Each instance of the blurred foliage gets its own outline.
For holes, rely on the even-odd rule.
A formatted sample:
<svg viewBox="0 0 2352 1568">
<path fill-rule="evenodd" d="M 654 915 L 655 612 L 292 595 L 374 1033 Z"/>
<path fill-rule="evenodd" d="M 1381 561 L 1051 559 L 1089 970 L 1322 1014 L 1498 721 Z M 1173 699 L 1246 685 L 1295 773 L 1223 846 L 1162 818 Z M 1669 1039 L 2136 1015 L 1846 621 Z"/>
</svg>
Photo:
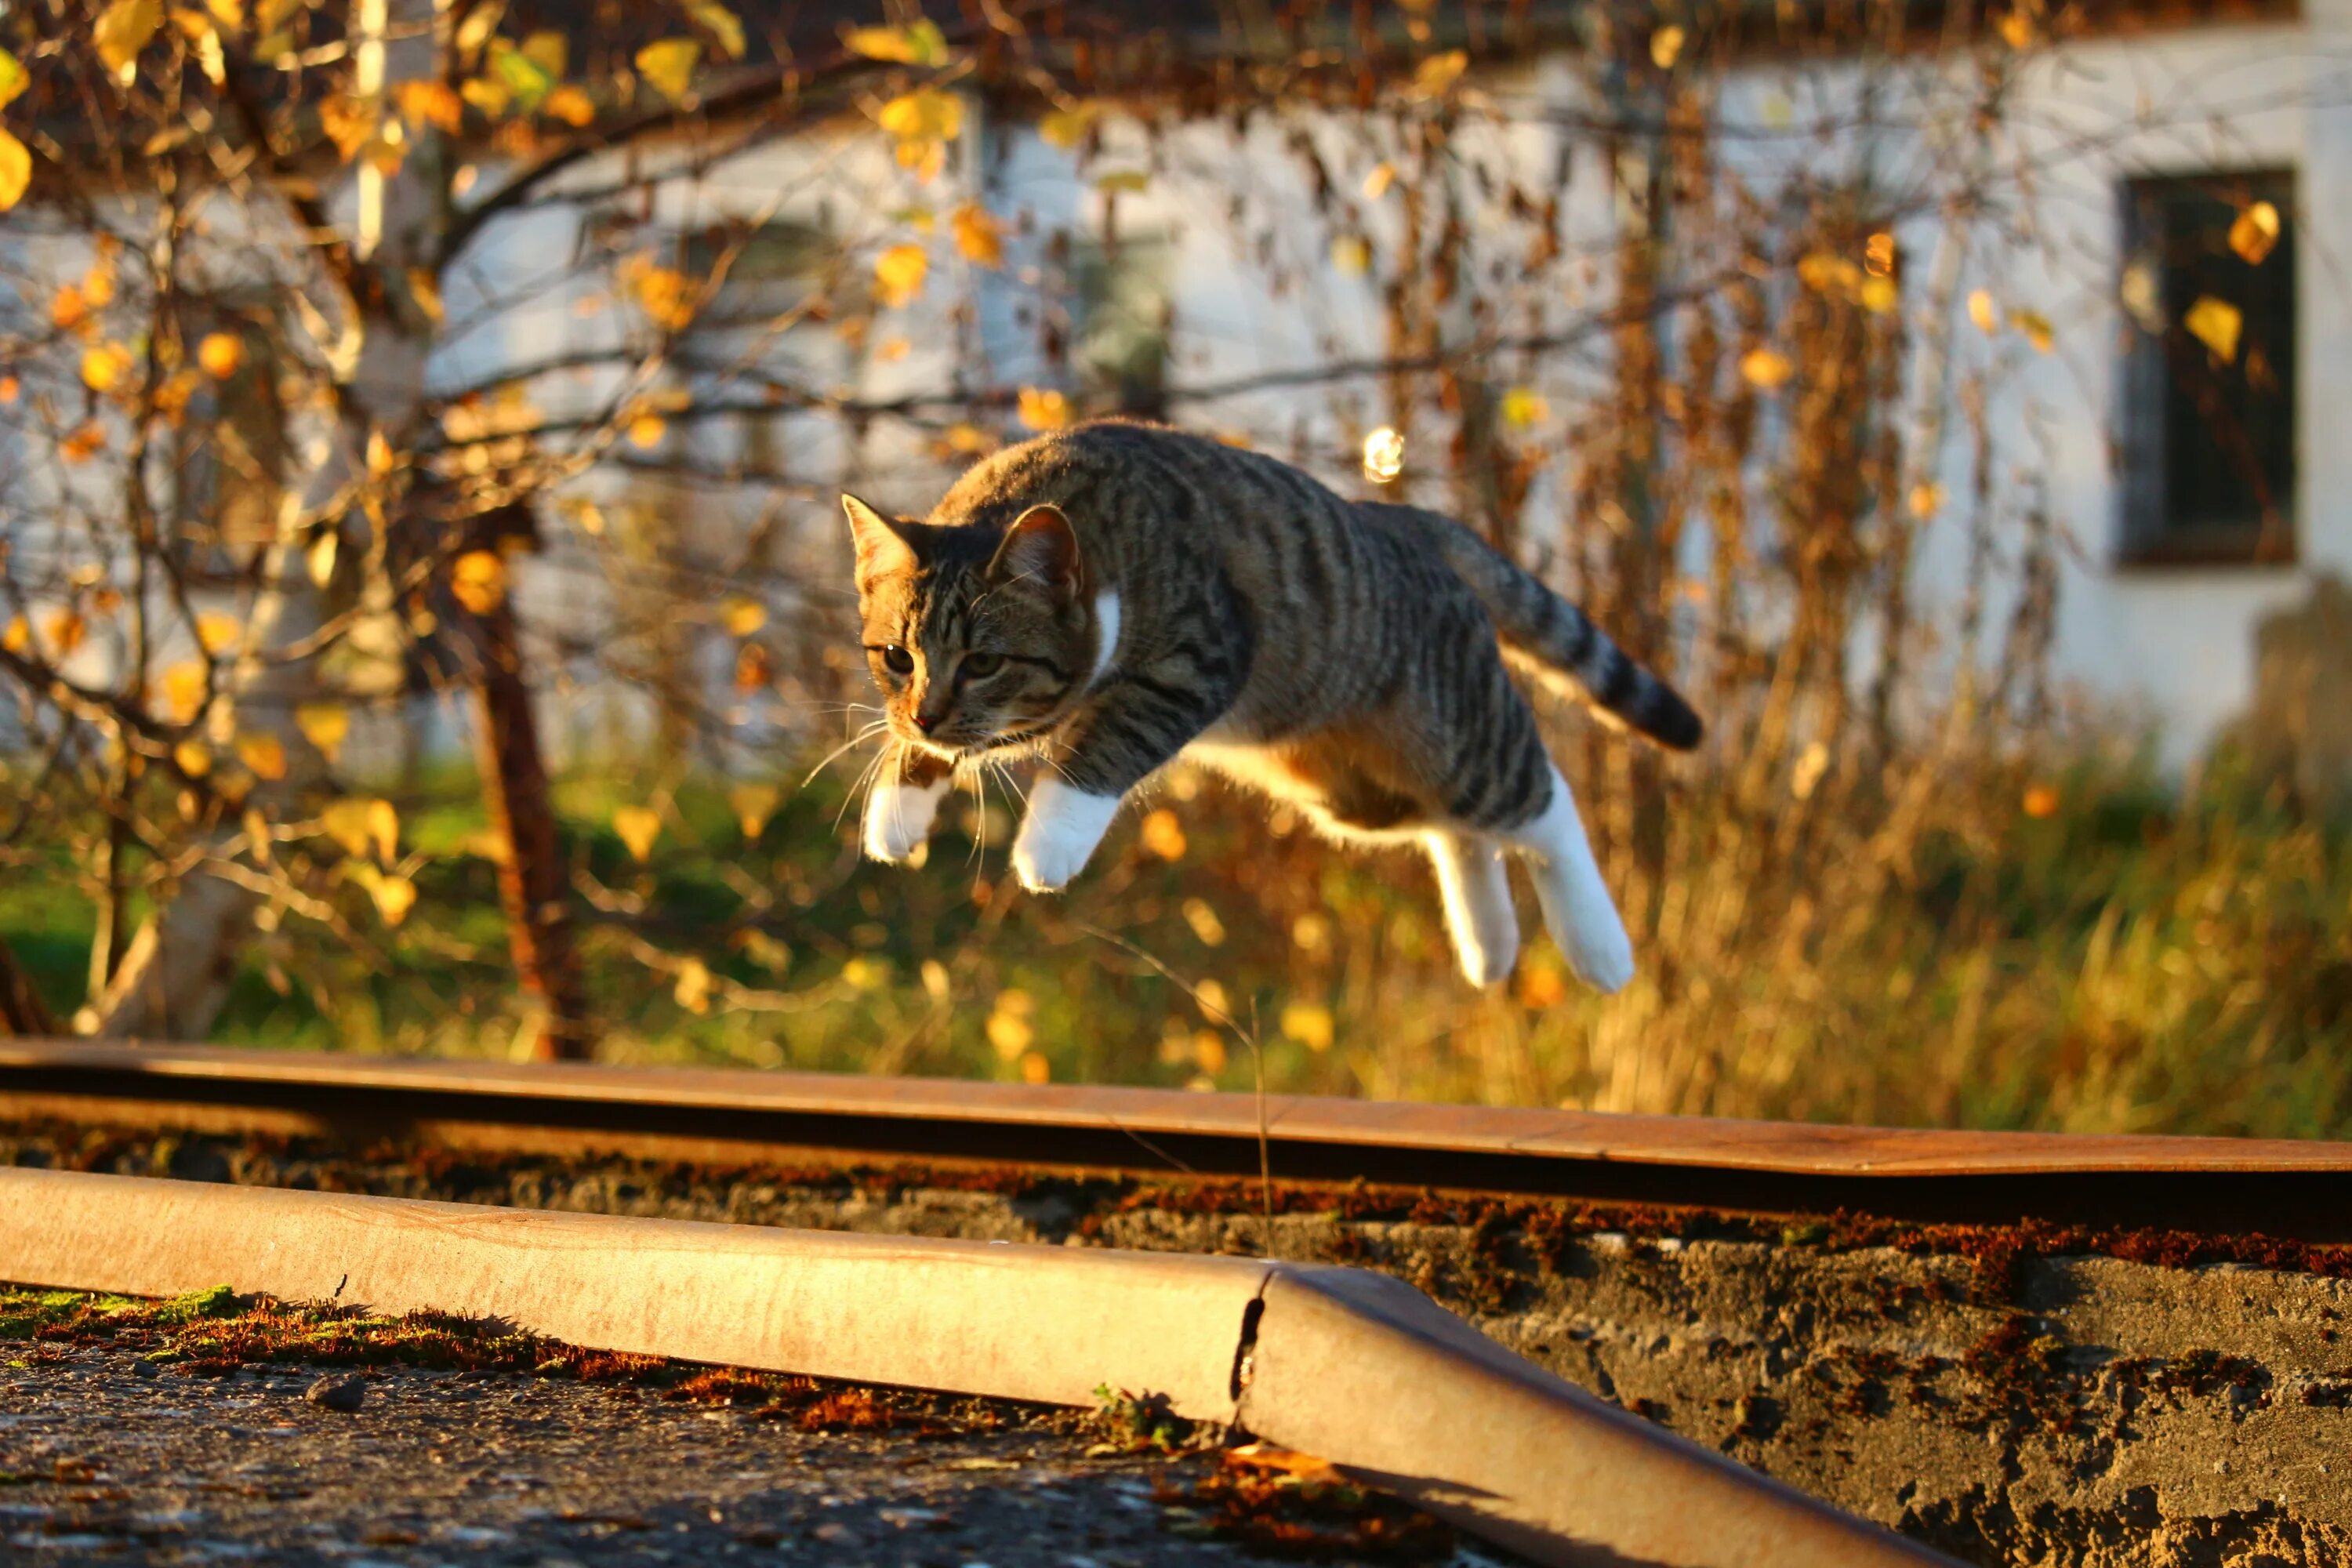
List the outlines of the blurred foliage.
<svg viewBox="0 0 2352 1568">
<path fill-rule="evenodd" d="M 863 866 L 835 776 L 790 793 L 752 840 L 719 789 L 682 787 L 664 813 L 676 852 L 640 867 L 610 827 L 611 782 L 574 778 L 559 788 L 567 845 L 595 896 L 625 913 L 588 936 L 584 956 L 610 1060 L 1250 1089 L 1254 1033 L 1275 1090 L 1909 1124 L 2342 1137 L 2352 1131 L 2352 831 L 2315 822 L 2226 757 L 2180 793 L 2130 759 L 2102 755 L 2045 776 L 1952 781 L 1896 889 L 1798 943 L 1765 914 L 1740 934 L 1733 961 L 1696 973 L 1671 949 L 1650 952 L 1631 993 L 1605 1004 L 1575 985 L 1526 907 L 1531 943 L 1507 994 L 1473 995 L 1461 985 L 1418 858 L 1337 852 L 1301 831 L 1270 833 L 1260 804 L 1181 775 L 1115 828 L 1098 869 L 1065 901 L 1019 896 L 1003 875 L 1010 819 L 960 795 L 919 871 Z M 531 1014 L 514 1004 L 489 865 L 460 855 L 428 862 L 417 903 L 373 968 L 316 922 L 291 921 L 254 943 L 217 1040 L 278 1047 L 500 1057 L 528 1047 Z M 90 909 L 20 880 L 0 890 L 0 927 L 63 1010 L 79 995 Z M 420 843 L 460 845 L 482 826 L 474 781 L 452 773 L 401 804 Z M 701 993 L 644 963 L 637 936 L 681 945 L 719 925 L 762 933 L 717 962 Z M 1138 946 L 1200 990 L 1197 999 L 1110 938 Z"/>
</svg>

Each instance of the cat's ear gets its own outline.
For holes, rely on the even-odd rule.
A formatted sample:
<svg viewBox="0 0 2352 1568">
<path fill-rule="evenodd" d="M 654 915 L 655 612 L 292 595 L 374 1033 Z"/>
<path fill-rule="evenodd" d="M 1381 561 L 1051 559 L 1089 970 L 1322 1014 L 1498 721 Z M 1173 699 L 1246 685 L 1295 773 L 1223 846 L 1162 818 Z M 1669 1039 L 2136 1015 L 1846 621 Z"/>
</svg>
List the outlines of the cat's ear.
<svg viewBox="0 0 2352 1568">
<path fill-rule="evenodd" d="M 1048 504 L 1030 508 L 1009 527 L 989 567 L 988 576 L 994 582 L 1008 582 L 1017 579 L 1038 583 L 1057 593 L 1075 595 L 1082 585 L 1083 562 L 1076 535 L 1067 517 L 1057 507 Z"/>
<path fill-rule="evenodd" d="M 901 526 L 856 497 L 845 493 L 841 500 L 852 529 L 856 552 L 855 579 L 861 585 L 875 578 L 912 568 L 917 563 L 916 553 Z"/>
</svg>

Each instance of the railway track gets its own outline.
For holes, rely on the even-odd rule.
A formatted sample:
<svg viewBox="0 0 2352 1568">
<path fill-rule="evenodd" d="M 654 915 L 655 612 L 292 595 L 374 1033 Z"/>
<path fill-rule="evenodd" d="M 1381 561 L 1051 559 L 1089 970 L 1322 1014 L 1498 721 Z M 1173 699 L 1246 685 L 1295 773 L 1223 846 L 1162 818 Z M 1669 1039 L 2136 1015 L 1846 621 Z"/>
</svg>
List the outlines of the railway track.
<svg viewBox="0 0 2352 1568">
<path fill-rule="evenodd" d="M 19 1169 L 0 1165 L 0 1279 L 160 1297 L 226 1282 L 239 1291 L 497 1319 L 587 1347 L 1065 1405 L 1097 1384 L 1154 1388 L 1180 1410 L 1322 1455 L 1456 1524 L 1549 1563 L 1875 1565 L 1946 1561 L 1813 1500 L 1826 1497 L 1983 1563 L 2042 1561 L 2000 1517 L 2009 1480 L 2066 1476 L 2080 1421 L 2042 1427 L 2082 1340 L 2084 1378 L 2126 1364 L 2179 1405 L 2167 1428 L 2119 1383 L 2117 1411 L 2147 1433 L 2158 1486 L 2119 1492 L 2061 1528 L 2096 1535 L 2178 1500 L 2211 1542 L 2285 1521 L 2316 1542 L 2278 1561 L 2331 1563 L 2352 1532 L 2352 1496 L 2319 1462 L 2314 1478 L 2284 1479 L 2284 1468 L 2337 1447 L 2352 1378 L 2329 1325 L 2351 1315 L 2352 1145 L 1828 1127 L 1126 1089 L 310 1056 L 190 1047 L 0 1040 L 0 1132 L 13 1129 Z M 1841 1210 L 1881 1221 L 1951 1222 L 1967 1238 L 1811 1256 L 1777 1218 Z M 1090 1195 L 1096 1246 L 839 1234 L 867 1225 L 1080 1240 L 1017 1210 L 1040 1173 Z M 186 1169 L 173 1162 L 198 1145 L 264 1151 L 235 1184 L 20 1168 L 127 1149 L 110 1170 Z M 1537 1272 L 1484 1284 L 1481 1215 L 1517 1227 L 1506 1251 L 1568 1215 L 1577 1237 Z M 1301 1226 L 1286 1257 L 1339 1258 L 1365 1267 L 1200 1255 L 1269 1247 L 1254 1183 L 1263 1167 Z M 2000 1232 L 2017 1221 L 2085 1226 L 2083 1258 L 2001 1264 Z M 790 1210 L 903 1187 L 941 1194 L 931 1213 Z M 1604 1363 L 1560 1330 L 1603 1321 L 1623 1343 Z M 565 1181 L 667 1207 L 553 1213 L 607 1201 Z M 1625 1413 L 1674 1408 L 1697 1445 Z M 2211 1450 L 2215 1417 L 2269 1422 Z M 2107 1484 L 2059 1479 L 2048 1493 L 2071 1506 Z M 1869 1393 L 1874 1378 L 1908 1387 L 1912 1414 Z M 2162 1258 L 2229 1258 L 2238 1266 L 2210 1278 Z M 1782 1474 L 1813 1496 L 1774 1484 L 1724 1456 Z M 786 1207 L 739 1213 L 747 1190 Z"/>
<path fill-rule="evenodd" d="M 417 1143 L 560 1154 L 596 1152 L 709 1163 L 817 1160 L 1013 1165 L 1165 1176 L 1256 1177 L 1262 1163 L 1284 1183 L 1351 1183 L 1768 1214 L 1853 1212 L 1920 1222 L 2000 1224 L 2021 1220 L 2233 1236 L 2251 1232 L 2316 1244 L 2352 1241 L 2352 1143 L 2207 1138 L 1924 1131 L 1268 1096 L 800 1074 L 324 1056 L 202 1047 L 0 1039 L 0 1118 Z"/>
</svg>

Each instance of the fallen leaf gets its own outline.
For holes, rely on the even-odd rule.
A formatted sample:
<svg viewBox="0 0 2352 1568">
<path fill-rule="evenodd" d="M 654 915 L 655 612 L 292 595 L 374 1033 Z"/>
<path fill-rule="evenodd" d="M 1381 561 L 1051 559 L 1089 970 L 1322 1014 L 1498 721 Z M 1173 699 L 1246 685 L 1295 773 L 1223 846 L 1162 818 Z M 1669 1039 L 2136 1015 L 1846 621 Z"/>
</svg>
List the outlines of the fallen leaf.
<svg viewBox="0 0 2352 1568">
<path fill-rule="evenodd" d="M 1269 1470 L 1294 1476 L 1303 1484 L 1344 1485 L 1345 1478 L 1329 1460 L 1260 1440 L 1224 1451 L 1225 1462 L 1252 1469 Z"/>
</svg>

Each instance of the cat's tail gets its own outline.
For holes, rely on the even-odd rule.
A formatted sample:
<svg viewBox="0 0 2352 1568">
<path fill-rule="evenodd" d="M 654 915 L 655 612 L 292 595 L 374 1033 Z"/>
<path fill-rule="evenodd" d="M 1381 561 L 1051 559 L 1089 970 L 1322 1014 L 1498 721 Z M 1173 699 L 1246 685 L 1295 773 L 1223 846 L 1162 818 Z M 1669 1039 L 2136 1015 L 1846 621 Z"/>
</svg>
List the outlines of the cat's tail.
<svg viewBox="0 0 2352 1568">
<path fill-rule="evenodd" d="M 1383 508 L 1390 510 L 1411 510 L 1433 536 L 1441 556 L 1488 609 L 1504 648 L 1547 685 L 1570 687 L 1605 721 L 1619 723 L 1675 750 L 1690 750 L 1699 742 L 1705 726 L 1691 707 L 1666 681 L 1625 653 L 1580 610 L 1454 520 L 1417 509 Z"/>
</svg>

